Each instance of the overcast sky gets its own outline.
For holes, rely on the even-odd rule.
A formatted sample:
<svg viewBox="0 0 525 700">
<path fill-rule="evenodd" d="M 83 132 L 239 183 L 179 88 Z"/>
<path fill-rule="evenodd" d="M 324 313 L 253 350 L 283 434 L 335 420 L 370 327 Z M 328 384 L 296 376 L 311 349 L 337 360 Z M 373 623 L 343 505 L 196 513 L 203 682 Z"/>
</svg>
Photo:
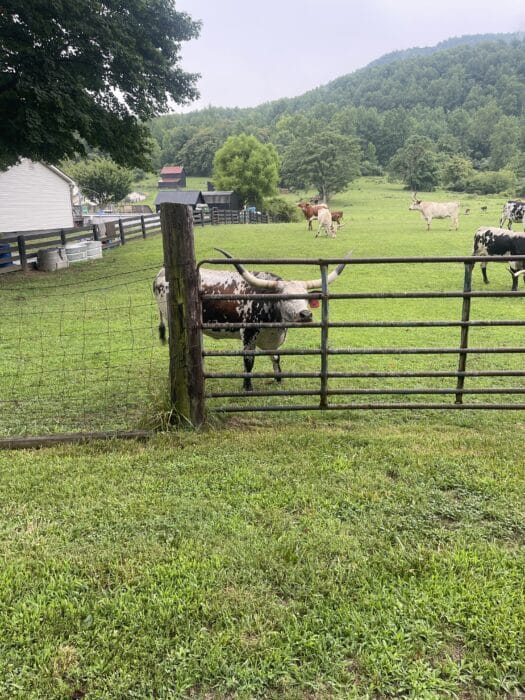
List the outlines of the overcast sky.
<svg viewBox="0 0 525 700">
<path fill-rule="evenodd" d="M 362 67 L 386 53 L 416 46 L 430 46 L 454 36 L 485 33 L 505 33 L 525 30 L 525 0 L 348 0 L 187 0 L 176 0 L 176 9 L 204 22 L 199 39 L 182 43 L 182 67 L 187 71 L 201 73 L 198 83 L 201 99 L 191 105 L 190 110 L 213 106 L 236 107 L 254 106 L 283 97 L 293 97 Z"/>
</svg>

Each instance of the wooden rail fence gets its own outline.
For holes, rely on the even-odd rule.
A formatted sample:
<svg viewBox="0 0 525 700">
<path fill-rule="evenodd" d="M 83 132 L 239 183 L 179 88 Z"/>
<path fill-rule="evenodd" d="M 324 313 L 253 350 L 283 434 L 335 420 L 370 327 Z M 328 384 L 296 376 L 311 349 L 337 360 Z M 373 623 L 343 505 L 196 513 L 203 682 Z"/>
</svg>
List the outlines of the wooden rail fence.
<svg viewBox="0 0 525 700">
<path fill-rule="evenodd" d="M 63 247 L 67 244 L 83 240 L 101 240 L 104 246 L 122 245 L 129 241 L 140 239 L 161 233 L 160 224 L 160 216 L 155 214 L 125 218 L 81 227 L 16 232 L 0 233 L 0 243 L 3 247 L 5 256 L 5 246 L 10 245 L 10 263 L 1 267 L 0 272 L 7 272 L 19 270 L 27 271 L 32 262 L 36 257 L 38 251 Z"/>
</svg>

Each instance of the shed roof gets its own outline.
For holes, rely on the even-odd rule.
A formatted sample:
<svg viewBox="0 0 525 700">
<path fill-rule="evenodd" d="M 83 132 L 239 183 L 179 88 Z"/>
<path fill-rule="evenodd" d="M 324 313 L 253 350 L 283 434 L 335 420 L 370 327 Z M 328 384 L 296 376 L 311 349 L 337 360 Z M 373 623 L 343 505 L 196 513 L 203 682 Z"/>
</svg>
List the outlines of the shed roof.
<svg viewBox="0 0 525 700">
<path fill-rule="evenodd" d="M 155 206 L 164 203 L 174 203 L 194 206 L 198 203 L 205 203 L 205 202 L 202 192 L 197 190 L 167 190 L 159 192 L 155 200 Z"/>
<path fill-rule="evenodd" d="M 215 202 L 228 202 L 232 196 L 237 196 L 234 191 L 207 191 L 203 192 L 203 196 L 206 203 Z"/>
</svg>

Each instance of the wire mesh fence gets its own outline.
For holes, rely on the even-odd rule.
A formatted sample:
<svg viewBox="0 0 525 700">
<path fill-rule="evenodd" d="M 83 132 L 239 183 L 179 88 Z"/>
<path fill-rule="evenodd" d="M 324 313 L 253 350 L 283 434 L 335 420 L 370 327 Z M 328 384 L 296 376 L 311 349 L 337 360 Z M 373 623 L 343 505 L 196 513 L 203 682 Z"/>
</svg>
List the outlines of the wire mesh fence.
<svg viewBox="0 0 525 700">
<path fill-rule="evenodd" d="M 159 345 L 156 332 L 157 309 L 151 290 L 151 281 L 159 268 L 159 264 L 127 270 L 115 260 L 115 270 L 111 272 L 94 264 L 73 265 L 59 274 L 34 273 L 3 276 L 0 280 L 0 437 L 76 432 L 81 434 L 96 431 L 126 431 L 149 426 L 161 398 L 166 379 L 166 357 Z"/>
</svg>

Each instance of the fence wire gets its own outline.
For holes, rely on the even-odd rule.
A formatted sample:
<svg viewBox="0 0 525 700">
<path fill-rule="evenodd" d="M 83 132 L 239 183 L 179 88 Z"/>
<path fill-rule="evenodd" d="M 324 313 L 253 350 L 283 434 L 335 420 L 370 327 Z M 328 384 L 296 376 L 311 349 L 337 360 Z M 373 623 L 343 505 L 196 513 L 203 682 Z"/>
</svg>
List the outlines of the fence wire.
<svg viewBox="0 0 525 700">
<path fill-rule="evenodd" d="M 101 274 L 96 264 L 84 263 L 57 273 L 8 274 L 0 276 L 0 437 L 120 431 L 127 431 L 152 427 L 166 387 L 166 352 L 159 344 L 157 331 L 158 311 L 152 292 L 152 281 L 161 263 L 135 269 L 118 269 L 110 274 Z"/>
</svg>

